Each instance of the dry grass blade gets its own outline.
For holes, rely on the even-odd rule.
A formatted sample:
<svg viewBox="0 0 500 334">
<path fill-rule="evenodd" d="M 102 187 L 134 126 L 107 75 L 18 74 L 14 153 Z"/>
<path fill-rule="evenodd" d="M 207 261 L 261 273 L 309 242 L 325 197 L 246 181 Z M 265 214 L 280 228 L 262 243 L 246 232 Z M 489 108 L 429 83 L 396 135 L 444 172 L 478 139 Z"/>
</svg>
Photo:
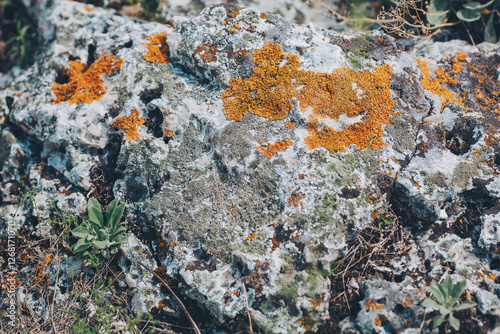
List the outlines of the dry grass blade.
<svg viewBox="0 0 500 334">
<path fill-rule="evenodd" d="M 242 287 L 243 285 L 243 290 L 245 299 L 247 312 L 249 321 L 250 330 L 250 334 L 253 334 L 252 321 L 251 319 L 249 307 L 245 284 L 243 282 Z"/>
<path fill-rule="evenodd" d="M 156 278 L 160 280 L 161 283 L 165 285 L 168 290 L 174 297 L 177 301 L 190 322 L 196 334 L 201 334 L 201 333 L 196 324 L 190 315 L 186 308 L 182 302 L 173 291 L 169 286 L 167 282 L 152 270 L 140 261 L 136 260 L 137 264 L 138 263 L 148 271 L 153 274 Z"/>
</svg>

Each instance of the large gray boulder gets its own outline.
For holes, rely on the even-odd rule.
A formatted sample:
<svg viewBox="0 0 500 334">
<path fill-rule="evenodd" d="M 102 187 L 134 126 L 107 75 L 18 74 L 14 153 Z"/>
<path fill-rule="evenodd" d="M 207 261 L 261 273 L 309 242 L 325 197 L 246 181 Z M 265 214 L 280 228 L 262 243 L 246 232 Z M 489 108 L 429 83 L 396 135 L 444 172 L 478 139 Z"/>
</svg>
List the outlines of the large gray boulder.
<svg viewBox="0 0 500 334">
<path fill-rule="evenodd" d="M 10 88 L 0 92 L 0 119 L 4 126 L 0 139 L 0 167 L 2 171 L 2 222 L 15 207 L 8 189 L 25 173 L 43 190 L 38 196 L 55 197 L 59 206 L 85 213 L 85 196 L 109 191 L 127 205 L 127 219 L 136 235 L 132 245 L 123 245 L 123 257 L 133 262 L 136 249 L 150 249 L 150 261 L 164 268 L 167 275 L 181 278 L 183 291 L 208 309 L 221 322 L 246 312 L 242 284 L 246 284 L 252 318 L 260 328 L 276 333 L 312 332 L 329 319 L 330 275 L 346 249 L 348 239 L 392 209 L 402 220 L 415 244 L 414 257 L 396 259 L 391 270 L 404 272 L 430 260 L 430 268 L 417 273 L 437 280 L 443 272 L 436 269 L 453 245 L 462 244 L 466 256 L 456 259 L 455 279 L 468 278 L 471 291 L 494 289 L 497 283 L 478 278 L 479 271 L 496 272 L 487 259 L 496 255 L 499 182 L 498 172 L 499 50 L 498 45 L 473 47 L 454 42 L 433 46 L 437 56 L 410 55 L 392 38 L 379 32 L 348 36 L 310 25 L 297 25 L 250 8 L 218 5 L 205 9 L 191 20 L 177 16 L 173 26 L 145 22 L 74 2 L 42 1 L 39 5 L 42 45 L 32 66 L 14 80 Z M 386 319 L 394 318 L 391 308 L 425 286 L 425 280 L 414 278 L 401 283 L 371 281 L 364 285 L 366 299 L 401 293 L 387 308 Z M 136 296 L 134 310 L 143 312 L 163 297 L 150 279 L 142 277 L 127 281 L 129 287 L 151 292 L 149 297 Z M 368 307 L 343 325 L 364 330 L 378 325 Z M 418 306 L 426 295 L 418 294 L 411 303 L 412 327 L 419 328 L 424 309 Z M 125 273 L 141 272 L 122 259 L 120 263 Z M 396 331 L 408 325 L 400 319 L 389 322 Z M 479 264 L 471 269 L 460 261 Z"/>
</svg>

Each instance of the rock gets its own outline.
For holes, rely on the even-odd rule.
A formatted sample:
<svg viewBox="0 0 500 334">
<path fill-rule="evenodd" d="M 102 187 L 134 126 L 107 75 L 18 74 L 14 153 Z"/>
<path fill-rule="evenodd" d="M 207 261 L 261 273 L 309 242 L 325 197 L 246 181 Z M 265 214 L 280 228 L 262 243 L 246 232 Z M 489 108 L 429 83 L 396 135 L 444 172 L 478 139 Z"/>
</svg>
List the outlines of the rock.
<svg viewBox="0 0 500 334">
<path fill-rule="evenodd" d="M 466 278 L 473 292 L 494 288 L 497 269 L 487 257 L 495 258 L 494 216 L 499 212 L 498 144 L 499 82 L 500 48 L 490 45 L 487 54 L 478 47 L 467 47 L 460 53 L 456 42 L 428 46 L 439 56 L 431 58 L 411 58 L 394 39 L 379 32 L 349 36 L 316 27 L 293 24 L 276 15 L 225 4 L 206 8 L 196 18 L 176 17 L 174 26 L 142 22 L 98 7 L 90 11 L 77 2 L 41 1 L 38 6 L 42 45 L 34 65 L 15 78 L 9 90 L 0 91 L 2 114 L 6 114 L 1 139 L 5 142 L 2 187 L 26 172 L 33 184 L 41 188 L 37 198 L 40 219 L 47 218 L 52 207 L 44 200 L 56 195 L 56 208 L 73 208 L 74 214 L 85 215 L 86 196 L 115 197 L 127 204 L 126 218 L 134 232 L 123 246 L 120 262 L 127 286 L 134 291 L 133 309 L 137 314 L 149 312 L 164 299 L 157 282 L 133 261 L 143 256 L 150 269 L 161 268 L 165 275 L 179 278 L 183 292 L 203 305 L 220 323 L 247 312 L 242 290 L 245 283 L 252 318 L 261 329 L 279 333 L 301 333 L 315 330 L 329 319 L 330 275 L 356 232 L 380 222 L 392 207 L 415 245 L 406 253 L 373 269 L 377 276 L 353 282 L 365 293 L 357 316 L 340 324 L 348 332 L 382 332 L 381 324 L 412 334 L 420 325 L 426 280 L 438 280 L 451 270 L 455 280 Z M 379 278 L 393 274 L 407 278 L 398 283 Z M 1 212 L 12 212 L 12 205 L 1 202 Z M 18 162 L 20 150 L 29 152 L 26 161 Z"/>
</svg>

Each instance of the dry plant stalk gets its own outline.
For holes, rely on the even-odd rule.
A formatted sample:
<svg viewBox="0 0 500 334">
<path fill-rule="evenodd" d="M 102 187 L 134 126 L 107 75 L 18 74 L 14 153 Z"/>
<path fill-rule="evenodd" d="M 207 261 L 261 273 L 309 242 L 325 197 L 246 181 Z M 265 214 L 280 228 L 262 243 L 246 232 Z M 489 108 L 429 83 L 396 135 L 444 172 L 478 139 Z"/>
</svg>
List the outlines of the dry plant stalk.
<svg viewBox="0 0 500 334">
<path fill-rule="evenodd" d="M 442 28 L 454 25 L 458 23 L 447 23 L 445 18 L 444 23 L 432 26 L 428 23 L 426 23 L 426 18 L 429 13 L 429 7 L 428 2 L 413 0 L 401 0 L 396 6 L 391 7 L 387 12 L 383 6 L 382 11 L 378 14 L 377 19 L 378 23 L 381 25 L 385 32 L 398 35 L 399 37 L 406 38 L 412 41 L 417 42 L 427 39 L 437 34 Z"/>
<path fill-rule="evenodd" d="M 154 275 L 163 284 L 174 297 L 181 307 L 191 324 L 196 334 L 201 334 L 200 330 L 199 329 L 186 308 L 182 302 L 173 291 L 170 287 L 167 282 L 152 270 L 140 261 L 136 260 L 136 262 L 146 269 L 148 271 Z"/>
<path fill-rule="evenodd" d="M 246 288 L 244 283 L 242 283 L 243 290 L 245 299 L 246 306 L 250 329 L 250 334 L 253 334 L 252 322 L 250 312 L 249 306 L 248 299 L 246 291 Z"/>
</svg>

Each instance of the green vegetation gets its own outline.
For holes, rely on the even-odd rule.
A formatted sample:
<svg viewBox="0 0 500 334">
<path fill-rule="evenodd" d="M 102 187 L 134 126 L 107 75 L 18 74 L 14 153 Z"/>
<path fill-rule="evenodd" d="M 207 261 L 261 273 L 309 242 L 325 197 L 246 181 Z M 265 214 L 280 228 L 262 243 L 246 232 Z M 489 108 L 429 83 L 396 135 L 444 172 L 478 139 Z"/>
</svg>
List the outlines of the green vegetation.
<svg viewBox="0 0 500 334">
<path fill-rule="evenodd" d="M 104 222 L 100 204 L 95 198 L 90 198 L 88 202 L 88 219 L 84 219 L 81 225 L 72 230 L 72 234 L 79 239 L 77 243 L 72 245 L 72 249 L 78 256 L 88 259 L 92 262 L 98 261 L 100 262 L 104 259 L 108 259 L 111 255 L 117 253 L 119 245 L 128 241 L 128 238 L 122 233 L 126 231 L 126 222 L 120 223 L 123 213 L 125 205 L 123 204 L 118 205 L 118 201 L 115 199 L 109 204 L 106 210 L 106 225 Z"/>
<path fill-rule="evenodd" d="M 16 62 L 20 62 L 23 67 L 27 67 L 31 62 L 33 54 L 30 51 L 30 45 L 27 39 L 27 32 L 29 28 L 29 25 L 21 26 L 21 21 L 17 21 L 17 34 L 9 39 L 5 44 L 8 50 L 7 55 L 8 57 L 12 57 Z"/>
<path fill-rule="evenodd" d="M 440 311 L 440 315 L 436 316 L 433 321 L 433 324 L 435 328 L 441 325 L 447 316 L 449 316 L 448 321 L 453 328 L 458 331 L 460 326 L 460 321 L 453 316 L 452 312 L 471 308 L 477 305 L 476 303 L 467 300 L 461 303 L 457 303 L 464 290 L 466 285 L 466 280 L 453 284 L 450 276 L 447 276 L 442 284 L 433 282 L 429 289 L 432 293 L 435 299 L 427 298 L 422 304 L 422 306 L 432 309 L 436 309 Z"/>
</svg>

